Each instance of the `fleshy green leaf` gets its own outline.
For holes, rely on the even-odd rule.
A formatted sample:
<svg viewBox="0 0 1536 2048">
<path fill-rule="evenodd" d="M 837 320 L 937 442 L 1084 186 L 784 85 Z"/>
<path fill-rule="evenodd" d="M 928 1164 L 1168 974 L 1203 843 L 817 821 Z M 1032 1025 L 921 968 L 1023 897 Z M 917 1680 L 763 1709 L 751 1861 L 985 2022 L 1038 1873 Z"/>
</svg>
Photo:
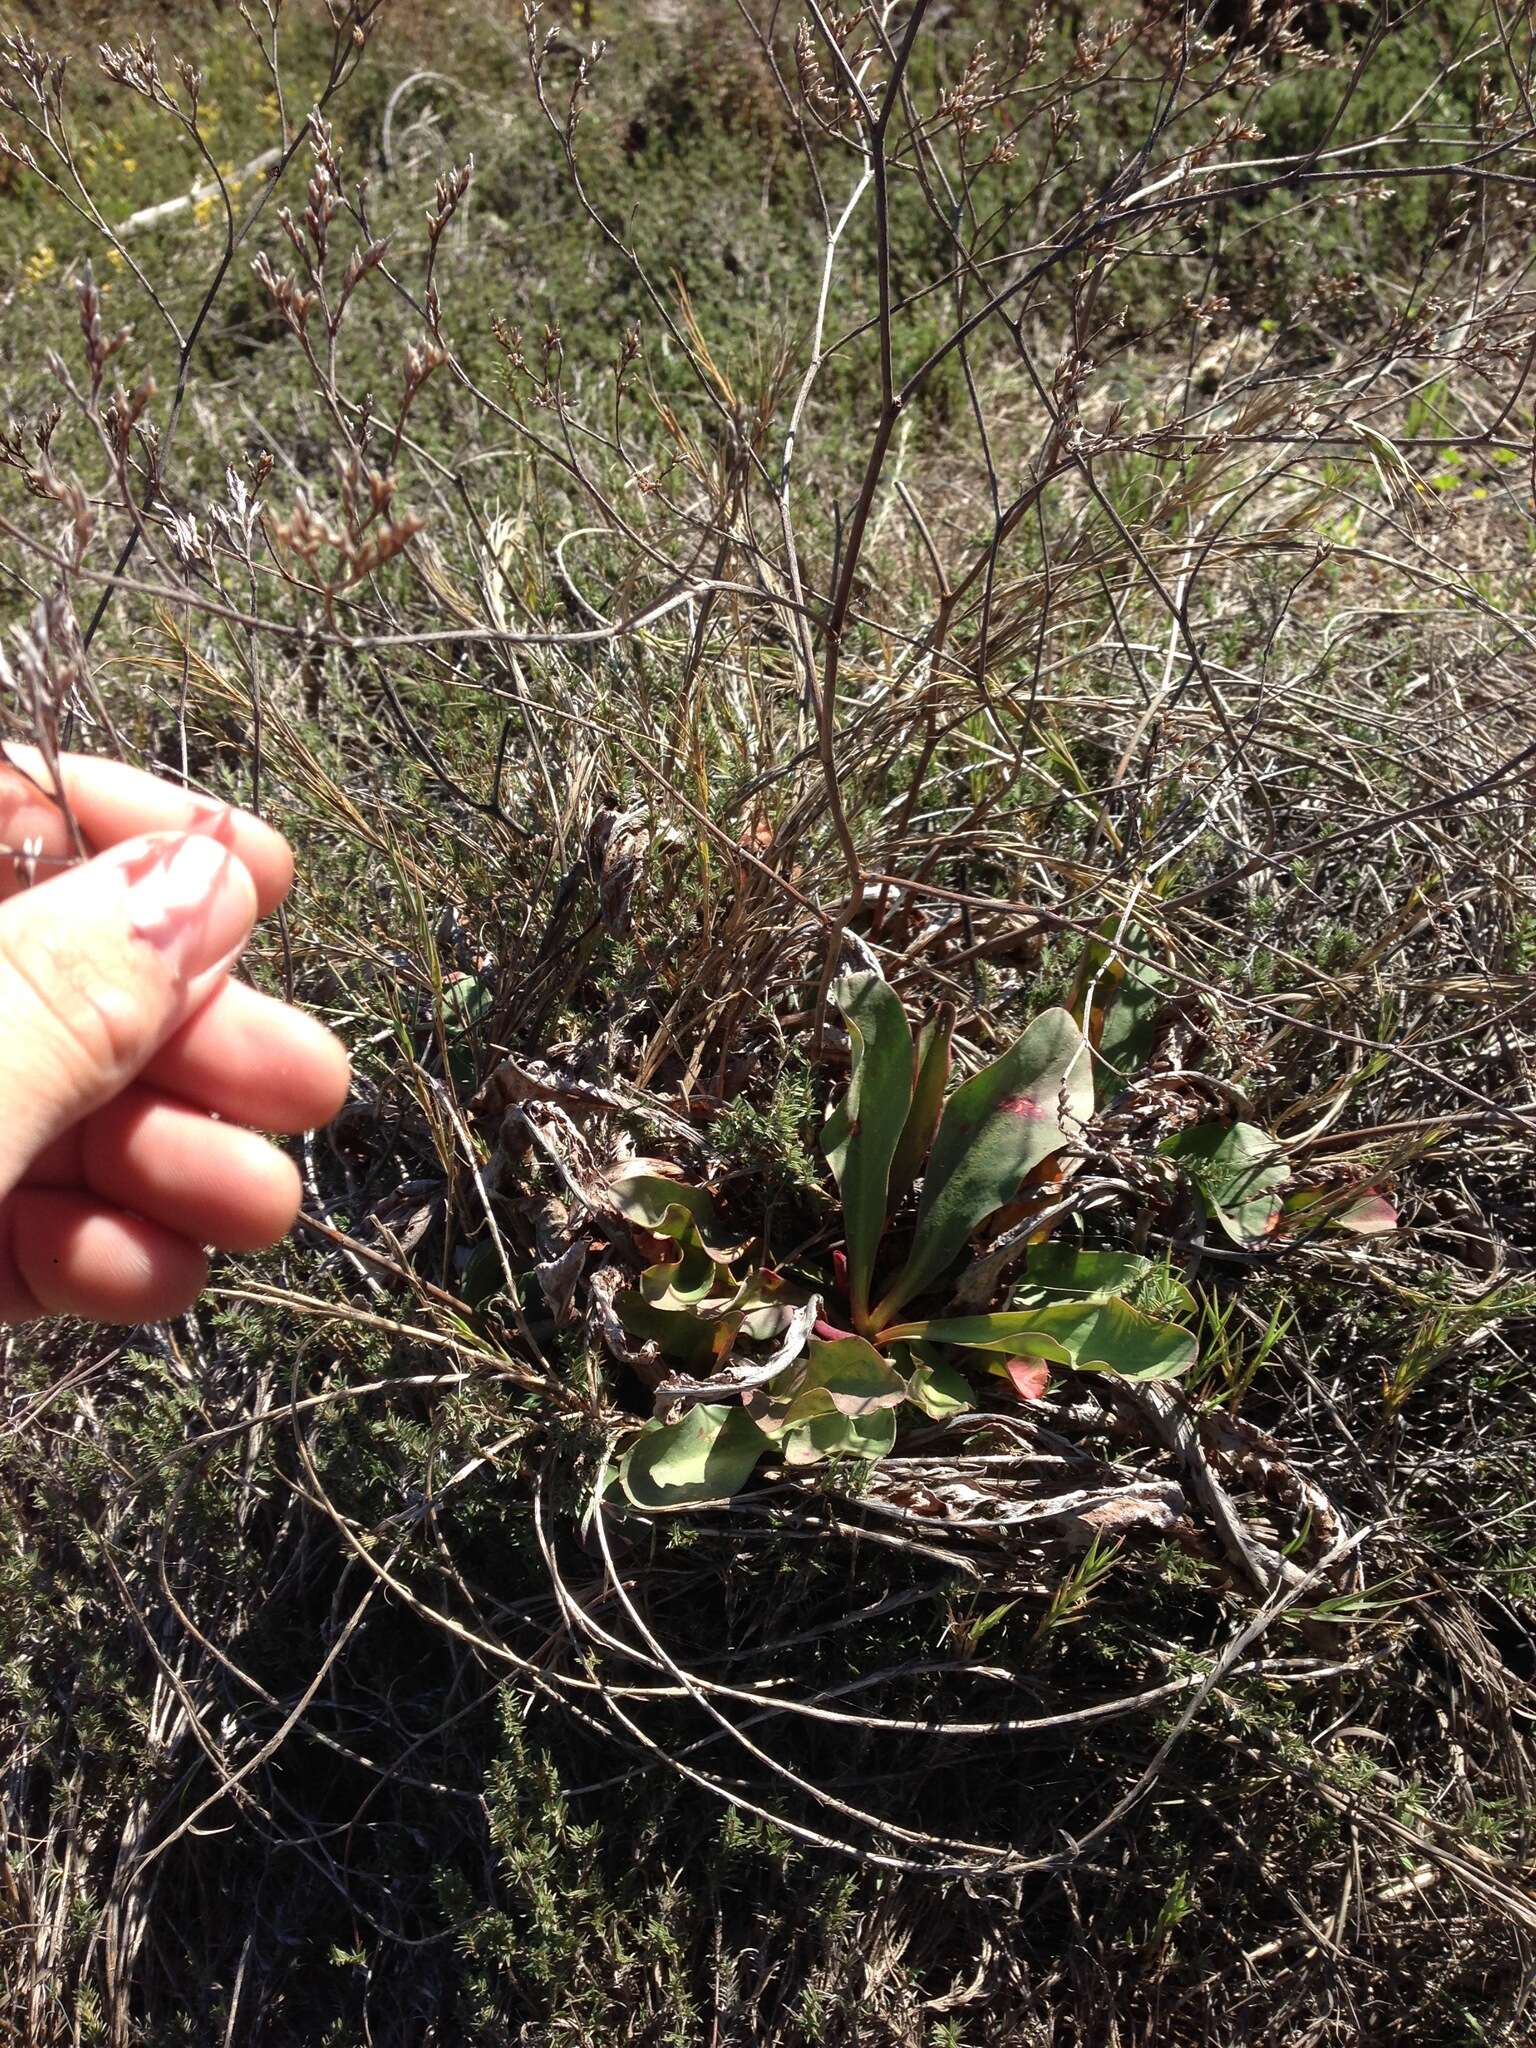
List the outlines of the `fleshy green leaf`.
<svg viewBox="0 0 1536 2048">
<path fill-rule="evenodd" d="M 898 1406 L 907 1396 L 906 1382 L 890 1361 L 860 1337 L 849 1337 L 827 1341 L 811 1339 L 804 1354 L 768 1383 L 752 1388 L 744 1398 L 750 1413 L 765 1432 L 775 1437 L 815 1417 L 837 1414 L 854 1417 Z"/>
<path fill-rule="evenodd" d="M 448 975 L 443 983 L 441 1004 L 442 1026 L 448 1068 L 458 1093 L 463 1096 L 473 1092 L 477 1075 L 477 1048 L 495 1005 L 494 989 L 489 982 L 473 975 L 460 972 Z"/>
<path fill-rule="evenodd" d="M 1157 1017 L 1164 1004 L 1169 978 L 1150 963 L 1140 960 L 1124 960 L 1117 986 L 1106 1005 L 1097 1049 L 1101 1060 L 1118 1082 L 1126 1083 L 1144 1067 L 1153 1049 Z M 1139 935 L 1126 934 L 1129 942 L 1144 944 Z"/>
<path fill-rule="evenodd" d="M 614 1305 L 624 1329 L 638 1340 L 655 1342 L 664 1355 L 697 1372 L 728 1356 L 739 1334 L 753 1341 L 770 1341 L 783 1335 L 794 1319 L 795 1306 L 782 1298 L 785 1284 L 779 1275 L 753 1271 L 738 1285 L 692 1241 L 680 1261 L 649 1266 L 641 1273 L 638 1286 L 616 1295 Z"/>
<path fill-rule="evenodd" d="M 698 1222 L 711 1223 L 714 1219 L 713 1203 L 707 1193 L 670 1177 L 645 1171 L 637 1162 L 629 1162 L 631 1169 L 615 1174 L 610 1184 L 615 1205 L 626 1220 L 654 1234 L 661 1234 L 669 1212 L 675 1207 L 681 1207 Z"/>
<path fill-rule="evenodd" d="M 1158 1380 L 1174 1377 L 1190 1368 L 1199 1352 L 1195 1337 L 1184 1327 L 1146 1316 L 1120 1299 L 1097 1302 L 1057 1302 L 1035 1312 L 1035 1325 L 1024 1348 L 1034 1355 L 1050 1357 L 1045 1340 L 1052 1340 L 1064 1350 L 1077 1371 L 1105 1371 L 1132 1380 Z"/>
<path fill-rule="evenodd" d="M 936 1319 L 895 1327 L 887 1336 L 930 1344 L 945 1344 L 967 1349 L 1007 1352 L 1020 1349 L 1033 1351 L 1060 1364 L 1072 1363 L 1070 1352 L 1045 1321 L 1048 1310 L 1043 1308 Z"/>
<path fill-rule="evenodd" d="M 494 1006 L 494 993 L 489 983 L 477 976 L 457 971 L 444 979 L 442 997 L 443 1018 L 446 1026 L 467 1029 L 484 1022 Z"/>
<path fill-rule="evenodd" d="M 1106 1016 L 1099 1049 L 1100 1059 L 1119 1082 L 1128 1082 L 1144 1067 L 1154 1048 L 1157 1017 L 1163 1003 L 1163 977 L 1154 978 L 1156 970 L 1138 967 L 1139 979 L 1126 981 Z"/>
<path fill-rule="evenodd" d="M 752 1341 L 773 1341 L 790 1327 L 798 1305 L 796 1298 L 786 1294 L 786 1282 L 780 1274 L 756 1269 L 747 1275 L 735 1292 L 721 1304 L 721 1314 L 739 1317 L 742 1333 Z"/>
<path fill-rule="evenodd" d="M 653 1236 L 669 1237 L 681 1243 L 693 1236 L 708 1255 L 718 1263 L 729 1263 L 741 1256 L 745 1246 L 729 1244 L 717 1223 L 712 1200 L 706 1192 L 660 1174 L 645 1171 L 646 1162 L 630 1162 L 632 1169 L 616 1174 L 609 1186 L 614 1205 L 627 1222 Z"/>
<path fill-rule="evenodd" d="M 1120 1251 L 1085 1249 L 1061 1242 L 1031 1248 L 1017 1297 L 1020 1307 L 1064 1296 L 1095 1303 L 1118 1297 L 1148 1315 L 1193 1315 L 1196 1305 L 1193 1297 L 1163 1261 Z"/>
<path fill-rule="evenodd" d="M 804 1465 L 818 1463 L 829 1457 L 856 1457 L 872 1461 L 886 1455 L 894 1446 L 896 1431 L 896 1411 L 890 1407 L 854 1417 L 834 1412 L 817 1415 L 787 1431 L 781 1449 L 787 1465 Z"/>
<path fill-rule="evenodd" d="M 727 1499 L 743 1486 L 768 1446 L 767 1439 L 738 1405 L 695 1404 L 675 1423 L 647 1425 L 628 1447 L 620 1466 L 620 1482 L 632 1505 L 645 1510 L 667 1509 Z"/>
<path fill-rule="evenodd" d="M 962 1372 L 951 1366 L 918 1361 L 908 1378 L 908 1397 L 929 1417 L 939 1421 L 974 1407 L 975 1399 L 970 1384 Z"/>
<path fill-rule="evenodd" d="M 810 1340 L 804 1360 L 798 1364 L 799 1393 L 824 1392 L 836 1412 L 851 1416 L 898 1405 L 906 1394 L 905 1383 L 890 1361 L 862 1338 L 848 1337 L 828 1341 Z"/>
<path fill-rule="evenodd" d="M 1290 1177 L 1289 1162 L 1273 1136 L 1250 1124 L 1238 1122 L 1229 1126 L 1208 1122 L 1177 1133 L 1165 1141 L 1161 1150 L 1184 1167 L 1208 1215 L 1220 1224 L 1238 1244 L 1257 1244 L 1274 1230 L 1281 1214 L 1280 1190 Z"/>
<path fill-rule="evenodd" d="M 1114 1297 L 1095 1301 L 1055 1301 L 1036 1308 L 969 1317 L 940 1319 L 901 1327 L 894 1335 L 992 1353 L 1005 1360 L 1021 1355 L 1087 1371 L 1103 1370 L 1138 1379 L 1166 1378 L 1186 1370 L 1195 1360 L 1198 1345 L 1189 1331 L 1176 1324 L 1156 1320 Z"/>
<path fill-rule="evenodd" d="M 506 1280 L 502 1260 L 494 1240 L 488 1236 L 473 1251 L 460 1277 L 459 1294 L 464 1301 L 477 1308 L 486 1304 L 505 1290 Z"/>
<path fill-rule="evenodd" d="M 1126 1294 L 1152 1269 L 1153 1261 L 1145 1256 L 1118 1251 L 1085 1249 L 1058 1242 L 1030 1248 L 1018 1297 L 1022 1304 L 1054 1294 L 1067 1294 L 1100 1300 Z"/>
<path fill-rule="evenodd" d="M 645 1299 L 656 1306 L 666 1308 L 690 1308 L 698 1305 L 715 1290 L 720 1278 L 720 1269 L 704 1250 L 690 1227 L 682 1244 L 682 1256 L 676 1261 L 655 1264 L 645 1269 L 640 1278 L 640 1290 Z"/>
<path fill-rule="evenodd" d="M 911 1105 L 891 1165 L 889 1198 L 892 1205 L 911 1187 L 927 1158 L 941 1114 L 951 1066 L 951 1042 L 955 1019 L 954 1006 L 941 1004 L 934 1017 L 920 1028 L 915 1049 L 915 1074 Z"/>
<path fill-rule="evenodd" d="M 1069 1005 L 1080 1016 L 1089 1004 L 1085 1030 L 1095 1050 L 1115 1081 L 1124 1083 L 1143 1067 L 1153 1047 L 1155 1022 L 1170 978 L 1144 956 L 1153 942 L 1141 927 L 1113 915 L 1105 919 L 1081 956 Z"/>
<path fill-rule="evenodd" d="M 647 1300 L 639 1289 L 628 1289 L 615 1295 L 613 1307 L 626 1333 L 640 1342 L 654 1342 L 666 1357 L 694 1371 L 710 1365 L 715 1355 L 716 1325 L 692 1309 L 662 1306 Z"/>
<path fill-rule="evenodd" d="M 1089 1058 L 1078 1025 L 1064 1009 L 1043 1012 L 1006 1054 L 962 1085 L 948 1101 L 929 1158 L 911 1255 L 876 1316 L 890 1316 L 906 1301 L 936 1282 L 959 1255 L 972 1231 L 1016 1194 L 1026 1176 L 1068 1140 L 1060 1118 L 1063 1100 L 1073 1122 L 1085 1122 L 1092 1113 L 1093 1089 Z"/>
<path fill-rule="evenodd" d="M 832 993 L 848 1025 L 851 1044 L 851 1072 L 848 1092 L 822 1131 L 822 1146 L 840 1190 L 844 1206 L 850 1297 L 855 1320 L 867 1313 L 871 1275 L 886 1219 L 892 1160 L 907 1120 L 913 1092 L 913 1048 L 910 1028 L 899 1000 L 879 975 L 864 973 L 843 976 Z"/>
</svg>

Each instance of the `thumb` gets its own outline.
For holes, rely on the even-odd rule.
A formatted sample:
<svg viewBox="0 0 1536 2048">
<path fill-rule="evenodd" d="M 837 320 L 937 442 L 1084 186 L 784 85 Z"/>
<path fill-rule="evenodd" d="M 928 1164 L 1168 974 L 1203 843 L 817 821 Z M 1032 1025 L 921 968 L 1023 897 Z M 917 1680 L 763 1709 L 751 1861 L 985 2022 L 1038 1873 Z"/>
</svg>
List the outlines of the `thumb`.
<svg viewBox="0 0 1536 2048">
<path fill-rule="evenodd" d="M 39 1154 L 73 1124 L 116 1096 L 208 993 L 211 977 L 234 961 L 249 935 L 258 908 L 255 887 L 244 865 L 214 837 L 174 833 L 135 838 L 0 905 L 0 1111 L 0 1194 L 16 1184 Z"/>
</svg>

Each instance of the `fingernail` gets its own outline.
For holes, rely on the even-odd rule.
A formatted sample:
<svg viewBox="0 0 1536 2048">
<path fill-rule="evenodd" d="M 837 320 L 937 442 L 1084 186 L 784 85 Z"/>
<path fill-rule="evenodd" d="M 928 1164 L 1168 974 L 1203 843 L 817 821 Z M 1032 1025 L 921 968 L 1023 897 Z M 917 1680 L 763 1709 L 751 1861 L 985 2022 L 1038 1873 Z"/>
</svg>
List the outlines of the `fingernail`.
<svg viewBox="0 0 1536 2048">
<path fill-rule="evenodd" d="M 179 976 L 193 976 L 228 963 L 244 944 L 254 922 L 257 905 L 255 887 L 245 866 L 217 840 L 199 835 L 166 834 L 147 837 L 117 848 L 108 856 L 123 868 L 127 881 L 127 910 L 133 934 L 160 953 Z"/>
</svg>

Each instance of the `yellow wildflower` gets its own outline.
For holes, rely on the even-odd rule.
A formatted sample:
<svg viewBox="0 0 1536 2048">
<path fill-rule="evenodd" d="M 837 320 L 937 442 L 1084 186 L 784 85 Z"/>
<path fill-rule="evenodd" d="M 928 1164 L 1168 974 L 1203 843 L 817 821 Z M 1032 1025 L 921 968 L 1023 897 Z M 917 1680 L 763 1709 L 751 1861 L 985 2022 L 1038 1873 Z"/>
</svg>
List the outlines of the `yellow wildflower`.
<svg viewBox="0 0 1536 2048">
<path fill-rule="evenodd" d="M 22 270 L 22 289 L 29 289 L 43 282 L 57 268 L 57 256 L 51 245 L 46 242 L 39 242 L 27 259 Z"/>
</svg>

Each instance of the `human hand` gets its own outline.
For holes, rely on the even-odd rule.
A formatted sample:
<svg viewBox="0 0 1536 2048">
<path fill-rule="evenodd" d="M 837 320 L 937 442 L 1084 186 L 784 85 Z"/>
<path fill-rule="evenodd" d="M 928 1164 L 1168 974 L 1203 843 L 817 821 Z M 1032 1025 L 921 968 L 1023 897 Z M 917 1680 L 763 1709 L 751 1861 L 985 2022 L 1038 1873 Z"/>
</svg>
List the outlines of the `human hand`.
<svg viewBox="0 0 1536 2048">
<path fill-rule="evenodd" d="M 293 880 L 290 848 L 258 819 L 115 762 L 66 756 L 61 766 L 69 804 L 92 857 L 78 865 L 65 813 L 43 793 L 54 785 L 37 750 L 7 745 L 0 757 L 0 1323 L 60 1312 L 120 1323 L 159 1320 L 188 1308 L 206 1282 L 205 1246 L 246 1251 L 277 1242 L 295 1219 L 302 1191 L 293 1161 L 247 1127 L 294 1133 L 330 1119 L 345 1098 L 350 1068 L 342 1045 L 315 1020 L 229 977 L 256 920 L 279 905 Z"/>
</svg>

